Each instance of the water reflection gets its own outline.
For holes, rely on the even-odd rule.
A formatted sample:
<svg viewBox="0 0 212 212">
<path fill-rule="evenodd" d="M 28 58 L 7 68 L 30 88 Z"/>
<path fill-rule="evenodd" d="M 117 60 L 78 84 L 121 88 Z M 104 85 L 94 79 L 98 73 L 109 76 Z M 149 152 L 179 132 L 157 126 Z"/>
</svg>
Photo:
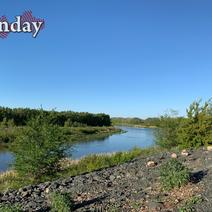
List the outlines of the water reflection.
<svg viewBox="0 0 212 212">
<path fill-rule="evenodd" d="M 121 127 L 120 127 L 122 130 L 126 131 L 126 133 L 120 134 L 116 134 L 108 137 L 101 140 L 96 140 L 88 142 L 79 143 L 72 146 L 70 150 L 68 151 L 69 155 L 70 156 L 75 159 L 91 154 L 104 153 L 108 153 L 122 151 L 127 151 L 135 147 L 140 147 L 145 148 L 154 145 L 154 129 L 144 128 Z"/>
</svg>

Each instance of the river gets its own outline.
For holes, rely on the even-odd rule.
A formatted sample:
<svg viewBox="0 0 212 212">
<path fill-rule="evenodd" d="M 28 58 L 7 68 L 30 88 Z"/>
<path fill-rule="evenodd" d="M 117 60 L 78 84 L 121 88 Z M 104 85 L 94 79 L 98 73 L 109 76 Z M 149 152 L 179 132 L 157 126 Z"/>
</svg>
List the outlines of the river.
<svg viewBox="0 0 212 212">
<path fill-rule="evenodd" d="M 74 159 L 78 159 L 82 157 L 90 154 L 109 153 L 123 151 L 127 151 L 135 147 L 139 147 L 146 148 L 154 145 L 154 129 L 144 128 L 123 127 L 119 127 L 123 130 L 127 132 L 125 133 L 112 135 L 104 139 L 100 140 L 96 140 L 78 143 L 73 145 L 67 152 L 68 156 Z M 7 150 L 0 150 L 0 172 L 8 170 L 13 160 L 13 157 L 11 153 Z"/>
</svg>

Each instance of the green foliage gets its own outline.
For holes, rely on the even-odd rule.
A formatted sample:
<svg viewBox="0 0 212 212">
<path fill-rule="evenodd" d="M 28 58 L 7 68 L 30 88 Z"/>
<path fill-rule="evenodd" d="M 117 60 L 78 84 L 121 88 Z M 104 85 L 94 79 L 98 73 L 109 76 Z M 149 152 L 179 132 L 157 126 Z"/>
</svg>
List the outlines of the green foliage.
<svg viewBox="0 0 212 212">
<path fill-rule="evenodd" d="M 74 121 L 76 122 L 74 122 L 69 119 L 64 122 L 64 127 L 85 127 L 88 125 L 86 124 L 81 123 Z"/>
<path fill-rule="evenodd" d="M 160 171 L 160 176 L 161 182 L 164 188 L 164 189 L 169 190 L 175 187 L 181 187 L 181 186 L 186 184 L 189 182 L 190 174 L 188 169 L 180 162 L 176 159 L 170 159 L 167 163 L 163 164 Z"/>
<path fill-rule="evenodd" d="M 79 112 L 65 111 L 60 112 L 54 111 L 43 111 L 42 109 L 42 114 L 44 114 L 47 116 L 51 117 L 51 123 L 54 124 L 61 126 L 84 126 L 88 125 L 89 126 L 110 126 L 111 124 L 110 116 L 105 114 L 95 114 L 82 112 L 78 113 Z M 10 126 L 12 124 L 16 126 L 25 126 L 32 119 L 41 115 L 41 110 L 32 109 L 24 108 L 18 108 L 12 109 L 8 108 L 0 107 L 0 123 L 4 124 L 9 122 Z"/>
<path fill-rule="evenodd" d="M 210 100 L 201 105 L 201 101 L 196 101 L 192 103 L 187 111 L 187 117 L 185 118 L 176 117 L 176 115 L 172 113 L 169 115 L 165 115 L 160 118 L 160 127 L 155 130 L 156 138 L 156 144 L 164 148 L 168 148 L 178 146 L 182 148 L 187 148 L 194 147 L 196 148 L 204 145 L 206 146 L 212 144 L 212 104 L 211 100 Z"/>
<path fill-rule="evenodd" d="M 74 164 L 68 167 L 62 174 L 62 176 L 73 176 L 89 172 L 116 165 L 127 162 L 134 159 L 135 158 L 141 156 L 145 156 L 153 154 L 161 150 L 154 148 L 142 149 L 138 148 L 134 148 L 134 149 L 128 152 L 120 152 L 112 154 L 104 155 L 93 155 L 87 156 L 83 158 L 76 164 Z"/>
<path fill-rule="evenodd" d="M 51 210 L 53 212 L 68 212 L 72 211 L 72 204 L 73 206 L 70 196 L 67 194 L 54 193 L 50 194 Z"/>
<path fill-rule="evenodd" d="M 60 159 L 64 157 L 65 145 L 65 138 L 62 132 L 59 127 L 50 123 L 49 118 L 44 115 L 35 118 L 30 121 L 27 128 L 25 128 L 22 132 L 17 138 L 13 146 L 13 150 L 15 154 L 15 160 L 14 167 L 17 172 L 20 176 L 29 177 L 35 179 L 40 179 L 44 176 L 53 175 L 58 169 L 58 163 Z"/>
<path fill-rule="evenodd" d="M 8 119 L 4 117 L 1 123 L 0 122 L 0 126 L 5 128 L 8 127 L 14 127 L 15 125 L 14 120 L 12 119 L 6 120 Z"/>
<path fill-rule="evenodd" d="M 93 155 L 85 157 L 78 161 L 78 163 L 73 164 L 66 166 L 66 164 L 63 165 L 67 168 L 60 170 L 56 173 L 48 178 L 48 180 L 55 180 L 62 177 L 67 177 L 74 176 L 85 173 L 93 171 L 123 163 L 134 159 L 134 158 L 142 156 L 142 157 L 146 157 L 146 156 L 155 154 L 162 151 L 164 151 L 158 148 L 149 148 L 145 149 L 135 148 L 134 149 L 128 152 L 117 153 L 105 155 Z M 0 192 L 2 192 L 9 189 L 17 189 L 24 186 L 45 181 L 47 179 L 39 179 L 35 182 L 32 178 L 28 177 L 28 178 L 18 176 L 17 174 L 13 172 L 6 174 L 5 173 L 2 177 L 0 174 Z"/>
<path fill-rule="evenodd" d="M 179 212 L 195 212 L 196 210 L 194 209 L 194 205 L 195 205 L 202 202 L 203 200 L 201 196 L 195 196 L 193 197 L 185 203 L 185 205 L 179 209 Z"/>
<path fill-rule="evenodd" d="M 170 114 L 166 114 L 160 118 L 160 128 L 158 128 L 155 130 L 156 144 L 164 148 L 168 148 L 175 147 L 178 145 L 177 130 L 179 126 L 181 119 L 176 117 L 177 113 L 176 111 L 169 111 L 171 112 Z"/>
<path fill-rule="evenodd" d="M 115 133 L 120 133 L 121 131 L 120 129 L 112 127 L 97 127 L 93 126 L 75 127 L 69 127 L 65 126 L 67 127 L 60 127 L 63 133 L 67 138 L 67 143 L 73 143 L 73 142 L 93 140 L 102 139 L 106 137 Z M 15 140 L 22 132 L 27 126 L 19 127 L 13 126 L 15 127 L 0 127 L 0 145 L 4 146 L 6 145 L 11 146 L 9 145 L 15 141 Z"/>
<path fill-rule="evenodd" d="M 0 211 L 3 212 L 22 212 L 21 207 L 18 205 L 11 205 L 7 204 L 7 206 L 5 203 L 4 205 L 0 205 Z"/>
<path fill-rule="evenodd" d="M 210 100 L 203 105 L 201 105 L 201 101 L 193 102 L 187 110 L 187 118 L 183 120 L 178 130 L 178 138 L 180 146 L 185 147 L 183 148 L 194 147 L 199 147 L 205 145 L 212 144 L 212 103 Z"/>
<path fill-rule="evenodd" d="M 69 143 L 73 144 L 73 142 L 82 142 L 94 140 L 101 140 L 115 133 L 120 133 L 121 131 L 120 129 L 112 127 L 95 127 L 88 126 L 84 127 L 62 127 L 61 129 L 63 133 L 67 138 L 67 143 Z"/>
<path fill-rule="evenodd" d="M 156 127 L 160 125 L 160 121 L 159 118 L 149 118 L 145 119 L 135 118 L 127 118 L 115 117 L 117 118 L 112 118 L 112 121 L 113 125 L 123 125 L 132 126 L 149 127 L 154 127 L 152 126 Z"/>
<path fill-rule="evenodd" d="M 15 139 L 20 133 L 20 131 L 23 129 L 20 127 L 6 127 L 0 126 L 0 145 L 3 144 L 1 145 L 5 144 L 9 144 L 12 143 Z"/>
</svg>

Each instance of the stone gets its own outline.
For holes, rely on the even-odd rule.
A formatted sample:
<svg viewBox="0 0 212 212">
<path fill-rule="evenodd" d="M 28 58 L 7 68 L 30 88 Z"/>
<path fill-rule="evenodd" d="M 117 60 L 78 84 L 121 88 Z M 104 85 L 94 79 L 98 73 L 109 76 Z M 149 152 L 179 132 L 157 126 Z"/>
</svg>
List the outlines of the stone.
<svg viewBox="0 0 212 212">
<path fill-rule="evenodd" d="M 189 154 L 185 148 L 183 151 L 182 149 L 181 155 L 184 156 L 188 156 Z"/>
<path fill-rule="evenodd" d="M 152 161 L 148 161 L 146 165 L 148 167 L 154 167 L 158 164 L 156 162 Z"/>
<path fill-rule="evenodd" d="M 108 182 L 107 185 L 107 187 L 112 187 L 112 182 Z"/>
<path fill-rule="evenodd" d="M 210 151 L 212 151 L 212 146 L 207 146 L 207 150 Z"/>
<path fill-rule="evenodd" d="M 21 195 L 23 197 L 27 197 L 28 196 L 28 192 L 27 191 L 23 191 Z"/>
<path fill-rule="evenodd" d="M 172 158 L 176 159 L 178 157 L 176 153 L 172 153 L 171 155 L 171 159 Z"/>
<path fill-rule="evenodd" d="M 115 179 L 115 176 L 112 175 L 108 178 L 112 181 L 116 180 Z"/>
<path fill-rule="evenodd" d="M 141 203 L 145 211 L 155 212 L 160 211 L 165 211 L 165 205 L 161 202 L 158 201 L 169 196 L 169 192 L 165 193 L 157 193 L 157 189 L 160 185 L 158 183 L 160 179 L 159 171 L 160 165 L 164 161 L 160 161 L 161 153 L 148 158 L 138 158 L 137 161 L 124 163 L 124 164 L 81 175 L 58 180 L 50 183 L 43 183 L 29 187 L 14 191 L 8 191 L 4 193 L 0 193 L 0 204 L 14 204 L 19 203 L 24 211 L 41 211 L 39 212 L 50 211 L 50 204 L 49 193 L 54 192 L 65 193 L 70 194 L 70 197 L 77 206 L 80 205 L 80 208 L 76 211 L 95 211 L 96 208 L 101 207 L 103 211 L 109 211 L 108 206 L 114 206 L 119 209 L 116 211 L 132 211 L 128 206 L 132 203 L 137 202 Z M 189 150 L 189 157 L 182 158 L 181 153 L 177 153 L 178 158 L 182 159 L 190 168 L 191 166 L 193 172 L 198 174 L 202 170 L 208 170 L 207 174 L 204 178 L 204 184 L 199 184 L 207 188 L 210 193 L 204 193 L 204 196 L 211 197 L 212 192 L 208 189 L 212 187 L 211 182 L 212 165 L 211 162 L 212 156 L 209 151 L 205 152 L 206 148 L 204 149 L 201 148 L 197 150 Z M 168 152 L 164 154 L 165 160 L 171 159 L 171 154 L 175 152 Z M 211 211 L 209 207 L 208 208 L 204 206 L 205 210 L 200 211 Z M 28 192 L 27 196 L 23 198 L 23 192 Z M 176 200 L 176 206 L 182 203 Z M 196 160 L 190 160 L 190 158 L 196 158 Z"/>
<path fill-rule="evenodd" d="M 51 191 L 50 190 L 48 186 L 45 190 L 45 194 L 46 192 L 47 194 Z"/>
</svg>

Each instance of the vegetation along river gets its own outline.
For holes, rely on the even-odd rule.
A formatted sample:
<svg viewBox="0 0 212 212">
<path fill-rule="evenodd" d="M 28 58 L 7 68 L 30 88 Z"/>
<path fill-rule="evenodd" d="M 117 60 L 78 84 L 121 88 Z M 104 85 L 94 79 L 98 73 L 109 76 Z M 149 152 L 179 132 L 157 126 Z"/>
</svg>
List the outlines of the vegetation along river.
<svg viewBox="0 0 212 212">
<path fill-rule="evenodd" d="M 123 130 L 127 132 L 125 133 L 119 134 L 115 134 L 101 140 L 95 140 L 87 142 L 82 142 L 75 144 L 68 150 L 67 154 L 74 159 L 78 159 L 84 156 L 91 154 L 109 153 L 123 151 L 127 151 L 135 147 L 140 147 L 144 148 L 149 147 L 154 145 L 154 129 L 146 128 L 121 127 L 119 127 Z M 8 170 L 12 162 L 13 158 L 12 154 L 7 150 L 5 149 L 0 149 L 0 172 Z"/>
</svg>

